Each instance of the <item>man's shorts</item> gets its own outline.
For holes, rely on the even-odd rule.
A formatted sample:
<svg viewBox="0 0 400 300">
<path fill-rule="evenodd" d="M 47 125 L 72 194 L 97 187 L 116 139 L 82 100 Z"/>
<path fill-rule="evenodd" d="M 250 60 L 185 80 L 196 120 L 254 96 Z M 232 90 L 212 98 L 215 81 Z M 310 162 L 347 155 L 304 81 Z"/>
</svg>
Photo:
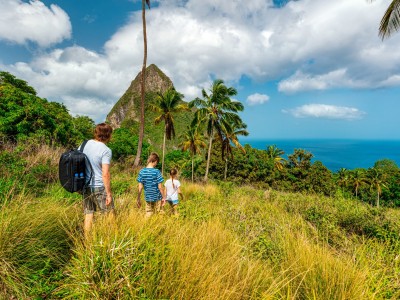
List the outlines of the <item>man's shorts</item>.
<svg viewBox="0 0 400 300">
<path fill-rule="evenodd" d="M 87 187 L 84 192 L 83 194 L 84 210 L 84 214 L 92 214 L 97 211 L 101 212 L 99 213 L 104 213 L 112 211 L 114 208 L 114 203 L 112 199 L 111 203 L 107 206 L 106 205 L 106 197 L 107 195 L 104 187 Z"/>
</svg>

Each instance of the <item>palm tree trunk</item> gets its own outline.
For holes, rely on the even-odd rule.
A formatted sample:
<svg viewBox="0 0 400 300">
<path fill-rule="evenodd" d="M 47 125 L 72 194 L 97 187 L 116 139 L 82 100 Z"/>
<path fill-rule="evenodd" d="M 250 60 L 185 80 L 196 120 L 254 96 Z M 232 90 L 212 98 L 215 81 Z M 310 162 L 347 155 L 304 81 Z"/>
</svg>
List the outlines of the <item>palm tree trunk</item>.
<svg viewBox="0 0 400 300">
<path fill-rule="evenodd" d="M 229 159 L 225 158 L 225 163 L 224 178 L 225 182 L 227 178 L 227 172 L 228 164 L 228 160 Z"/>
<path fill-rule="evenodd" d="M 164 175 L 164 161 L 165 153 L 166 137 L 166 127 L 164 131 L 163 144 L 163 148 L 162 152 L 163 150 L 162 157 L 162 175 Z"/>
<path fill-rule="evenodd" d="M 207 159 L 206 170 L 205 174 L 204 181 L 207 182 L 208 178 L 209 169 L 211 153 L 213 137 L 213 130 L 212 130 L 210 135 L 209 142 L 208 155 Z"/>
<path fill-rule="evenodd" d="M 194 181 L 194 158 L 192 155 L 192 184 Z"/>
<path fill-rule="evenodd" d="M 142 69 L 141 76 L 141 98 L 140 117 L 139 136 L 137 153 L 135 158 L 134 165 L 135 167 L 139 166 L 143 143 L 145 122 L 144 118 L 145 108 L 144 110 L 145 104 L 145 76 L 147 57 L 147 39 L 146 28 L 145 5 L 145 0 L 142 0 L 142 17 L 143 29 L 144 49 L 144 53 Z"/>
<path fill-rule="evenodd" d="M 380 205 L 379 201 L 380 203 L 380 194 L 378 190 L 377 197 L 377 208 L 379 208 L 379 203 Z"/>
</svg>

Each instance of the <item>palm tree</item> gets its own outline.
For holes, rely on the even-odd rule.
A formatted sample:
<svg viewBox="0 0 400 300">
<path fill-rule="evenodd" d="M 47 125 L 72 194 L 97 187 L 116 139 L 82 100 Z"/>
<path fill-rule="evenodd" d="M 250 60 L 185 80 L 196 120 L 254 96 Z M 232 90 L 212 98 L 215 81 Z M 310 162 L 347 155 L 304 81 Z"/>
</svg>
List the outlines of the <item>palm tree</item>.
<svg viewBox="0 0 400 300">
<path fill-rule="evenodd" d="M 207 146 L 203 139 L 203 135 L 200 134 L 198 130 L 198 126 L 188 126 L 187 130 L 182 136 L 183 140 L 180 145 L 181 146 L 183 151 L 189 150 L 191 155 L 192 167 L 192 183 L 194 180 L 194 159 L 195 155 L 197 155 L 201 153 L 201 149 L 203 149 Z"/>
<path fill-rule="evenodd" d="M 214 135 L 217 134 L 222 141 L 222 128 L 230 125 L 227 124 L 240 124 L 243 122 L 236 112 L 243 111 L 244 107 L 243 104 L 237 101 L 233 101 L 229 98 L 237 94 L 236 88 L 228 87 L 224 84 L 223 80 L 218 79 L 214 81 L 209 94 L 203 89 L 202 92 L 203 99 L 197 98 L 189 103 L 189 107 L 197 107 L 198 109 L 195 114 L 193 122 L 195 124 L 201 122 L 205 122 L 207 125 L 207 134 L 209 138 L 206 170 L 204 178 L 207 182 L 209 169 L 212 145 Z"/>
<path fill-rule="evenodd" d="M 224 181 L 227 177 L 228 158 L 230 157 L 233 159 L 233 155 L 232 146 L 231 142 L 239 149 L 244 153 L 247 153 L 243 147 L 239 142 L 238 137 L 239 135 L 248 136 L 249 132 L 246 130 L 247 126 L 244 122 L 240 124 L 231 124 L 233 126 L 223 127 L 222 137 L 223 135 L 222 142 L 222 157 L 225 161 Z"/>
<path fill-rule="evenodd" d="M 338 178 L 337 179 L 338 185 L 342 187 L 342 193 L 344 193 L 344 189 L 347 185 L 349 178 L 348 174 L 348 170 L 345 168 L 340 168 L 337 174 Z"/>
<path fill-rule="evenodd" d="M 370 185 L 371 189 L 375 188 L 377 193 L 376 205 L 379 209 L 380 201 L 380 196 L 382 193 L 382 187 L 386 187 L 386 179 L 384 173 L 382 173 L 379 169 L 375 168 L 372 168 L 368 170 L 368 181 Z"/>
<path fill-rule="evenodd" d="M 158 125 L 162 121 L 164 121 L 164 135 L 163 139 L 162 162 L 162 174 L 164 174 L 164 163 L 165 151 L 166 139 L 170 140 L 175 137 L 175 133 L 173 113 L 182 112 L 180 111 L 188 110 L 187 104 L 182 103 L 183 94 L 179 93 L 173 88 L 169 88 L 164 94 L 158 92 L 154 104 L 149 105 L 151 106 L 149 107 L 159 115 L 155 120 L 155 124 Z"/>
<path fill-rule="evenodd" d="M 279 171 L 283 169 L 283 163 L 285 160 L 282 156 L 284 153 L 284 151 L 276 147 L 276 145 L 271 145 L 267 147 L 267 157 L 272 160 L 273 160 L 274 164 L 274 167 L 279 170 Z"/>
<path fill-rule="evenodd" d="M 387 9 L 384 15 L 381 20 L 379 30 L 379 36 L 383 39 L 390 37 L 390 35 L 394 32 L 399 30 L 400 28 L 400 0 L 393 0 Z"/>
<path fill-rule="evenodd" d="M 302 149 L 294 149 L 294 150 L 293 154 L 288 155 L 288 157 L 289 165 L 292 167 L 301 169 L 306 170 L 310 168 L 312 163 L 313 154 L 310 152 L 306 150 Z"/>
<path fill-rule="evenodd" d="M 144 49 L 144 53 L 142 69 L 141 74 L 141 95 L 140 112 L 140 116 L 139 135 L 137 152 L 134 163 L 135 167 L 139 166 L 141 154 L 142 154 L 142 150 L 144 135 L 145 119 L 144 121 L 145 101 L 145 75 L 147 59 L 147 42 L 146 23 L 145 10 L 146 12 L 145 2 L 150 10 L 150 0 L 142 0 L 142 19 L 143 29 Z"/>
<path fill-rule="evenodd" d="M 358 193 L 359 189 L 362 185 L 366 183 L 366 181 L 365 172 L 361 169 L 357 169 L 353 171 L 352 171 L 350 175 L 350 181 L 355 191 L 355 195 L 357 199 L 358 196 Z"/>
</svg>

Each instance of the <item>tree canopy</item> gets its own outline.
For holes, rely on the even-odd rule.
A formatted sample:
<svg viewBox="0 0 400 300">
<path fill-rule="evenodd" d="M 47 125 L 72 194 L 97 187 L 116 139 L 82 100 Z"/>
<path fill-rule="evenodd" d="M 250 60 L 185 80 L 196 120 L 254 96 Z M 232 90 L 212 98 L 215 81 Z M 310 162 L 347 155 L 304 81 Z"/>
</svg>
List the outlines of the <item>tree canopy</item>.
<svg viewBox="0 0 400 300">
<path fill-rule="evenodd" d="M 48 144 L 59 145 L 71 147 L 77 145 L 84 139 L 91 138 L 94 126 L 94 122 L 88 117 L 77 116 L 76 118 L 72 117 L 64 104 L 49 101 L 43 98 L 38 97 L 36 91 L 24 81 L 7 72 L 0 72 L 0 138 L 15 142 L 30 139 Z"/>
</svg>

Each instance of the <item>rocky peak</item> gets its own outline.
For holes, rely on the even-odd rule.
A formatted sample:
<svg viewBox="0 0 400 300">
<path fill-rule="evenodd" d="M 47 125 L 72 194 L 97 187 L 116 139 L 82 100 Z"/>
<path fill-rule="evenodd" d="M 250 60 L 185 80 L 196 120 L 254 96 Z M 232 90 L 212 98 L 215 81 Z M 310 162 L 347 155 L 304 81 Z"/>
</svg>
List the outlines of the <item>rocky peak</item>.
<svg viewBox="0 0 400 300">
<path fill-rule="evenodd" d="M 107 116 L 106 121 L 108 121 L 113 128 L 119 128 L 124 120 L 128 119 L 138 120 L 140 114 L 139 110 L 141 89 L 141 72 L 139 72 L 124 94 L 117 102 Z M 159 92 L 164 93 L 169 88 L 174 86 L 172 82 L 156 65 L 152 64 L 146 68 L 145 92 L 146 96 L 145 101 L 149 101 L 155 93 Z"/>
</svg>

